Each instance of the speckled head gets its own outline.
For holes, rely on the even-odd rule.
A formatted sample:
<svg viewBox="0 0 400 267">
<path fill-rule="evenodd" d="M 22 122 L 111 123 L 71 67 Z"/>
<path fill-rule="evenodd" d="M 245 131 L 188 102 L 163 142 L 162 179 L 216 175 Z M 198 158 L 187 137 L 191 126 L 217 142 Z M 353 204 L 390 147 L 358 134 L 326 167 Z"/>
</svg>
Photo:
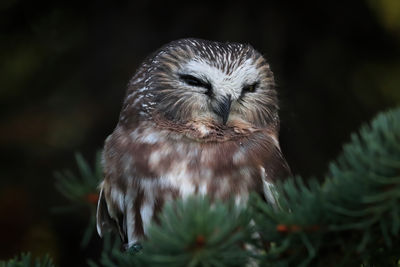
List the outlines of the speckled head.
<svg viewBox="0 0 400 267">
<path fill-rule="evenodd" d="M 133 108 L 139 116 L 152 117 L 157 114 L 172 122 L 206 121 L 210 123 L 231 126 L 238 122 L 247 123 L 253 127 L 261 128 L 272 127 L 277 128 L 279 124 L 277 113 L 278 107 L 273 75 L 267 62 L 262 55 L 251 46 L 237 43 L 224 43 L 195 39 L 181 39 L 170 43 L 158 50 L 143 63 L 131 81 L 121 117 L 133 116 L 127 112 Z"/>
</svg>

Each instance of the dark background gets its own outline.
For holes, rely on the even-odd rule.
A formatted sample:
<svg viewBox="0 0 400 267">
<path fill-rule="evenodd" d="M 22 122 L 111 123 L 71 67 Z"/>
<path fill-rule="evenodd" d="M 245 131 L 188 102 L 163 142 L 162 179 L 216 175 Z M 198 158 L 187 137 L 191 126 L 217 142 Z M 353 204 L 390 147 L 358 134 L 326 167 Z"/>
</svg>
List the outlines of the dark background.
<svg viewBox="0 0 400 267">
<path fill-rule="evenodd" d="M 74 151 L 80 151 L 91 163 L 97 150 L 101 148 L 106 137 L 115 127 L 127 83 L 142 60 L 150 53 L 169 41 L 185 37 L 194 37 L 213 40 L 249 43 L 266 56 L 276 76 L 281 103 L 281 145 L 294 173 L 307 177 L 314 176 L 321 177 L 327 170 L 328 163 L 340 153 L 342 145 L 361 124 L 368 121 L 378 112 L 400 104 L 400 0 L 310 1 L 289 3 L 282 1 L 264 1 L 262 5 L 251 1 L 217 1 L 209 5 L 171 2 L 96 1 L 74 2 L 1 0 L 0 5 L 0 164 L 0 259 L 6 259 L 21 251 L 32 251 L 34 255 L 43 255 L 46 251 L 62 266 L 84 265 L 87 257 L 98 258 L 99 242 L 96 236 L 87 250 L 80 250 L 79 245 L 89 214 L 54 214 L 50 209 L 67 203 L 54 188 L 54 170 L 75 169 Z"/>
</svg>

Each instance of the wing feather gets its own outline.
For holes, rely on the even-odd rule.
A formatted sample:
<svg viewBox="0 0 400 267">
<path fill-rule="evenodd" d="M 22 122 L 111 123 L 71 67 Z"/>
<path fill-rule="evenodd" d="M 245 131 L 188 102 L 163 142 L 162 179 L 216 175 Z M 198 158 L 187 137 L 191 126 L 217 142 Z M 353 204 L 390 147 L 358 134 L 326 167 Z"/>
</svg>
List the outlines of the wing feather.
<svg viewBox="0 0 400 267">
<path fill-rule="evenodd" d="M 98 203 L 97 208 L 96 221 L 97 231 L 101 238 L 107 232 L 111 230 L 115 229 L 115 222 L 112 218 L 109 213 L 107 204 L 103 191 L 102 182 Z"/>
<path fill-rule="evenodd" d="M 96 223 L 97 231 L 100 237 L 103 237 L 104 234 L 111 231 L 119 233 L 123 243 L 127 242 L 126 225 L 126 221 L 124 215 L 120 212 L 116 213 L 116 215 L 112 217 L 113 211 L 110 215 L 109 206 L 107 200 L 103 191 L 104 182 L 100 185 L 101 191 L 100 189 L 100 194 L 98 202 L 96 218 Z"/>
<path fill-rule="evenodd" d="M 287 162 L 283 156 L 279 147 L 279 145 L 273 145 L 274 149 L 273 149 L 271 154 L 268 158 L 268 162 L 265 162 L 260 168 L 260 172 L 263 185 L 263 193 L 265 200 L 273 206 L 273 207 L 278 208 L 278 194 L 275 188 L 275 181 L 285 179 L 291 175 L 291 171 L 289 166 Z"/>
</svg>

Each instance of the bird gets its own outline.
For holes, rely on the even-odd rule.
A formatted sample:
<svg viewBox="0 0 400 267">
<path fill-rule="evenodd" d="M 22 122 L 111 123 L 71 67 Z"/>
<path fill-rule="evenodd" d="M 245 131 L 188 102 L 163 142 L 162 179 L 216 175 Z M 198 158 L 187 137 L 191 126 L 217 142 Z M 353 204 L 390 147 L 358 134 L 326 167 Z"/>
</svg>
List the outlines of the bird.
<svg viewBox="0 0 400 267">
<path fill-rule="evenodd" d="M 99 186 L 100 190 L 96 216 L 98 234 L 102 236 L 111 229 L 118 232 L 127 249 L 145 240 L 151 222 L 159 223 L 159 215 L 165 203 L 178 199 L 185 199 L 193 195 L 207 196 L 211 201 L 232 199 L 238 205 L 245 205 L 251 193 L 261 194 L 272 207 L 277 205 L 274 184 L 292 173 L 281 151 L 279 141 L 279 108 L 274 77 L 267 60 L 249 44 L 211 41 L 193 38 L 174 40 L 163 46 L 145 59 L 129 82 L 117 125 L 112 134 L 106 138 L 102 156 L 104 178 Z"/>
</svg>

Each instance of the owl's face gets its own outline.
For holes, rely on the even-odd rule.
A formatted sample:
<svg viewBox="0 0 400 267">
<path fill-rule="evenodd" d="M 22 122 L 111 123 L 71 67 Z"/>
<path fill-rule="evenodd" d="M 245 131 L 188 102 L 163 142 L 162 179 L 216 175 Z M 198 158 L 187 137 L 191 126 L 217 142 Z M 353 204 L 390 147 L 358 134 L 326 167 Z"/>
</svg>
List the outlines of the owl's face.
<svg viewBox="0 0 400 267">
<path fill-rule="evenodd" d="M 277 122 L 277 102 L 274 84 L 273 75 L 265 59 L 250 46 L 234 43 L 222 43 L 193 39 L 183 39 L 171 43 L 160 49 L 153 58 L 149 59 L 146 71 L 148 76 L 145 87 L 147 92 L 144 96 L 147 100 L 145 105 L 147 113 L 155 113 L 163 115 L 167 120 L 182 122 L 197 120 L 209 121 L 215 124 L 221 124 L 229 126 L 238 122 L 244 122 L 257 127 L 266 127 Z"/>
</svg>

